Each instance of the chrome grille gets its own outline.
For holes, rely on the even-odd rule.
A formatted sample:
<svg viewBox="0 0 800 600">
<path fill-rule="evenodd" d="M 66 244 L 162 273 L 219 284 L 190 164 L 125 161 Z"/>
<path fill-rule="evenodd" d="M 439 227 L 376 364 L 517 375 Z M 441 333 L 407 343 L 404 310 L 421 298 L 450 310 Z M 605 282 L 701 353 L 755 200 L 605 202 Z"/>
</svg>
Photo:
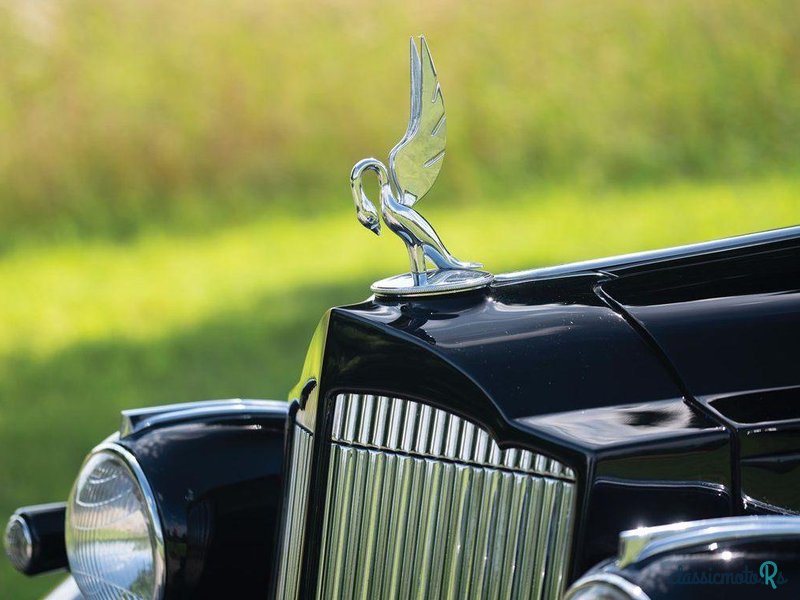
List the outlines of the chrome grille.
<svg viewBox="0 0 800 600">
<path fill-rule="evenodd" d="M 416 402 L 369 395 L 341 394 L 336 399 L 317 592 L 317 598 L 405 599 L 410 598 L 558 598 L 563 587 L 574 508 L 574 472 L 553 459 L 522 449 L 500 449 L 485 430 L 452 414 Z"/>
<path fill-rule="evenodd" d="M 298 597 L 303 549 L 305 537 L 306 511 L 309 488 L 309 482 L 313 441 L 313 436 L 302 427 L 295 425 L 293 431 L 292 451 L 287 492 L 283 514 L 283 530 L 281 544 L 280 561 L 276 587 L 276 599 L 293 599 Z"/>
<path fill-rule="evenodd" d="M 557 461 L 527 450 L 514 448 L 501 450 L 484 429 L 451 413 L 420 403 L 381 396 L 353 394 L 340 394 L 336 398 L 331 439 L 336 443 L 466 463 L 481 466 L 495 467 L 528 473 L 574 480 L 574 472 Z"/>
</svg>

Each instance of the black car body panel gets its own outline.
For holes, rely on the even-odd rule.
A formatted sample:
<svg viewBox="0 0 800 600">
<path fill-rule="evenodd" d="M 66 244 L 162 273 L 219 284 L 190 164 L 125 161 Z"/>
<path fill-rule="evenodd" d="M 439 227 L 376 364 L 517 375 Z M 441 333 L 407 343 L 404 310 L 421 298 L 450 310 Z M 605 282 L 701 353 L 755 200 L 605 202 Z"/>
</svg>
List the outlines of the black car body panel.
<svg viewBox="0 0 800 600">
<path fill-rule="evenodd" d="M 603 302 L 593 291 L 599 280 L 600 275 L 581 275 L 558 280 L 498 288 L 485 293 L 464 294 L 448 298 L 392 300 L 374 300 L 342 310 L 347 316 L 381 327 L 383 335 L 409 338 L 422 348 L 420 353 L 434 354 L 475 381 L 488 399 L 507 421 L 529 416 L 639 402 L 643 399 L 659 400 L 680 397 L 681 393 L 648 346 L 623 318 Z M 390 361 L 385 368 L 394 369 L 397 361 Z M 425 371 L 417 371 L 417 378 L 428 376 Z"/>
<path fill-rule="evenodd" d="M 734 476 L 740 481 L 741 502 L 749 512 L 800 512 L 800 437 L 797 432 L 800 418 L 800 241 L 792 239 L 762 247 L 733 251 L 723 254 L 671 261 L 645 270 L 633 271 L 603 285 L 603 290 L 623 307 L 642 327 L 668 359 L 691 397 L 709 409 L 735 432 Z"/>
<path fill-rule="evenodd" d="M 156 494 L 164 538 L 167 574 L 167 598 L 220 598 L 230 593 L 232 581 L 242 597 L 256 597 L 268 587 L 273 563 L 281 497 L 286 413 L 271 415 L 242 412 L 242 414 L 220 414 L 193 418 L 142 429 L 120 439 L 118 443 L 135 455 Z"/>
<path fill-rule="evenodd" d="M 769 396 L 773 390 L 780 390 L 783 396 L 775 401 L 783 409 L 795 409 L 780 416 L 791 418 L 800 418 L 800 394 L 793 403 L 786 395 L 786 389 L 800 386 L 799 358 L 800 315 L 800 241 L 795 240 L 764 248 L 755 248 L 749 253 L 740 252 L 672 261 L 637 272 L 628 272 L 601 287 L 644 327 L 669 359 L 694 398 L 715 408 L 723 416 L 734 422 L 738 410 L 726 398 L 741 397 L 741 402 L 757 404 L 763 414 L 750 414 L 747 420 L 771 421 Z"/>
<path fill-rule="evenodd" d="M 706 543 L 664 554 L 621 568 L 612 562 L 599 567 L 596 572 L 621 576 L 639 588 L 649 600 L 748 600 L 755 597 L 786 599 L 800 597 L 800 538 L 727 541 L 711 544 Z"/>
<path fill-rule="evenodd" d="M 590 459 L 591 472 L 587 474 L 592 483 L 587 490 L 583 552 L 576 556 L 576 570 L 581 572 L 615 552 L 619 532 L 641 526 L 708 518 L 732 514 L 733 491 L 730 464 L 731 451 L 730 436 L 726 429 L 684 400 L 668 400 L 527 418 L 517 421 L 530 427 L 532 432 L 546 431 L 580 446 Z"/>
</svg>

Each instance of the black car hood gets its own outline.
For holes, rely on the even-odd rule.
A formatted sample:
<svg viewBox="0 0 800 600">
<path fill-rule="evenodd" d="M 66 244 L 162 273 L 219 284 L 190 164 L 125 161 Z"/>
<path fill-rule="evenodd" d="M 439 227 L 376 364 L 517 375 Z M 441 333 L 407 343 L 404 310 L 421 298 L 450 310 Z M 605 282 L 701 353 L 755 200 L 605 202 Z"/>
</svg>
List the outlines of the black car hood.
<svg viewBox="0 0 800 600">
<path fill-rule="evenodd" d="M 482 422 L 494 433 L 534 429 L 571 442 L 572 447 L 600 447 L 610 443 L 624 443 L 638 432 L 648 436 L 663 429 L 696 430 L 699 410 L 718 424 L 731 418 L 716 404 L 736 395 L 757 395 L 747 406 L 768 406 L 760 397 L 777 389 L 779 404 L 800 385 L 800 370 L 795 342 L 800 332 L 800 227 L 694 246 L 600 260 L 500 277 L 492 287 L 472 292 L 413 298 L 374 297 L 355 305 L 332 309 L 321 324 L 298 387 L 292 395 L 304 406 L 306 397 L 356 390 L 428 402 Z M 605 423 L 598 437 L 564 427 L 560 419 L 542 419 L 551 414 L 575 420 L 577 412 Z"/>
<path fill-rule="evenodd" d="M 602 284 L 602 290 L 630 316 L 658 346 L 674 368 L 688 394 L 735 422 L 749 422 L 779 420 L 800 415 L 800 257 L 800 241 L 789 240 L 779 244 L 677 260 L 650 266 L 617 270 L 615 278 Z"/>
<path fill-rule="evenodd" d="M 595 288 L 604 275 L 591 273 L 499 287 L 482 292 L 443 297 L 398 300 L 372 299 L 362 304 L 334 310 L 331 316 L 332 328 L 338 322 L 357 322 L 373 333 L 373 351 L 377 351 L 377 341 L 389 338 L 418 347 L 407 360 L 420 361 L 420 365 L 395 365 L 395 372 L 407 371 L 410 376 L 392 385 L 390 372 L 384 373 L 380 388 L 400 394 L 414 392 L 410 388 L 441 376 L 428 361 L 433 356 L 475 384 L 507 421 L 538 415 L 677 398 L 682 394 L 651 347 L 622 316 L 595 294 Z M 370 351 L 365 337 L 365 345 L 353 352 Z M 334 342 L 333 328 L 329 333 L 329 343 Z M 385 389 L 389 385 L 406 389 Z M 347 367 L 340 363 L 336 371 Z"/>
</svg>

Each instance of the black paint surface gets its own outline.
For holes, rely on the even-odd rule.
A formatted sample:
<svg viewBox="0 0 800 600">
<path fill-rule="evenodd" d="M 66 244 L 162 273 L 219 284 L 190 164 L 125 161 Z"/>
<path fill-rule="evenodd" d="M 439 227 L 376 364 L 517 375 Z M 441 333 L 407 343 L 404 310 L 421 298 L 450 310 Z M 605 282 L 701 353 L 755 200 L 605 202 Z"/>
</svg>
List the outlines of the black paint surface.
<svg viewBox="0 0 800 600">
<path fill-rule="evenodd" d="M 260 597 L 269 586 L 275 559 L 275 540 L 279 518 L 282 482 L 285 418 L 243 415 L 235 418 L 211 418 L 150 429 L 126 438 L 120 442 L 136 456 L 156 496 L 165 542 L 167 566 L 167 598 L 222 598 L 236 590 L 236 597 Z"/>
<path fill-rule="evenodd" d="M 651 600 L 748 600 L 755 598 L 795 599 L 800 597 L 800 539 L 782 539 L 744 540 L 697 546 L 654 557 L 621 570 L 611 563 L 597 570 L 620 575 L 639 586 Z M 777 571 L 773 577 L 766 579 L 762 576 L 761 565 L 766 561 L 774 562 Z M 773 568 L 763 570 L 764 575 L 773 575 Z"/>
</svg>

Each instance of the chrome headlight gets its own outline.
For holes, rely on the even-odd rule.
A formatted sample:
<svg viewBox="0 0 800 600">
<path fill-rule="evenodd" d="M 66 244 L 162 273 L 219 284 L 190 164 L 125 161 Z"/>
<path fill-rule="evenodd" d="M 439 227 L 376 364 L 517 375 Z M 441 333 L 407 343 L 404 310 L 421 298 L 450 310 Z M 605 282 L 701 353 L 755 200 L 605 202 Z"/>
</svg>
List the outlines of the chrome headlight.
<svg viewBox="0 0 800 600">
<path fill-rule="evenodd" d="M 117 444 L 103 444 L 94 450 L 86 459 L 71 492 L 67 505 L 65 534 L 66 548 L 71 572 L 84 596 L 95 598 L 131 598 L 137 600 L 157 600 L 163 596 L 165 577 L 164 544 L 160 521 L 152 491 L 134 456 Z"/>
<path fill-rule="evenodd" d="M 33 558 L 33 541 L 29 526 L 23 518 L 18 515 L 14 515 L 9 521 L 5 531 L 4 542 L 7 555 L 14 568 L 24 573 Z"/>
<path fill-rule="evenodd" d="M 574 583 L 564 596 L 564 600 L 649 600 L 648 596 L 639 586 L 616 574 L 612 573 L 597 572 L 584 576 Z"/>
</svg>

